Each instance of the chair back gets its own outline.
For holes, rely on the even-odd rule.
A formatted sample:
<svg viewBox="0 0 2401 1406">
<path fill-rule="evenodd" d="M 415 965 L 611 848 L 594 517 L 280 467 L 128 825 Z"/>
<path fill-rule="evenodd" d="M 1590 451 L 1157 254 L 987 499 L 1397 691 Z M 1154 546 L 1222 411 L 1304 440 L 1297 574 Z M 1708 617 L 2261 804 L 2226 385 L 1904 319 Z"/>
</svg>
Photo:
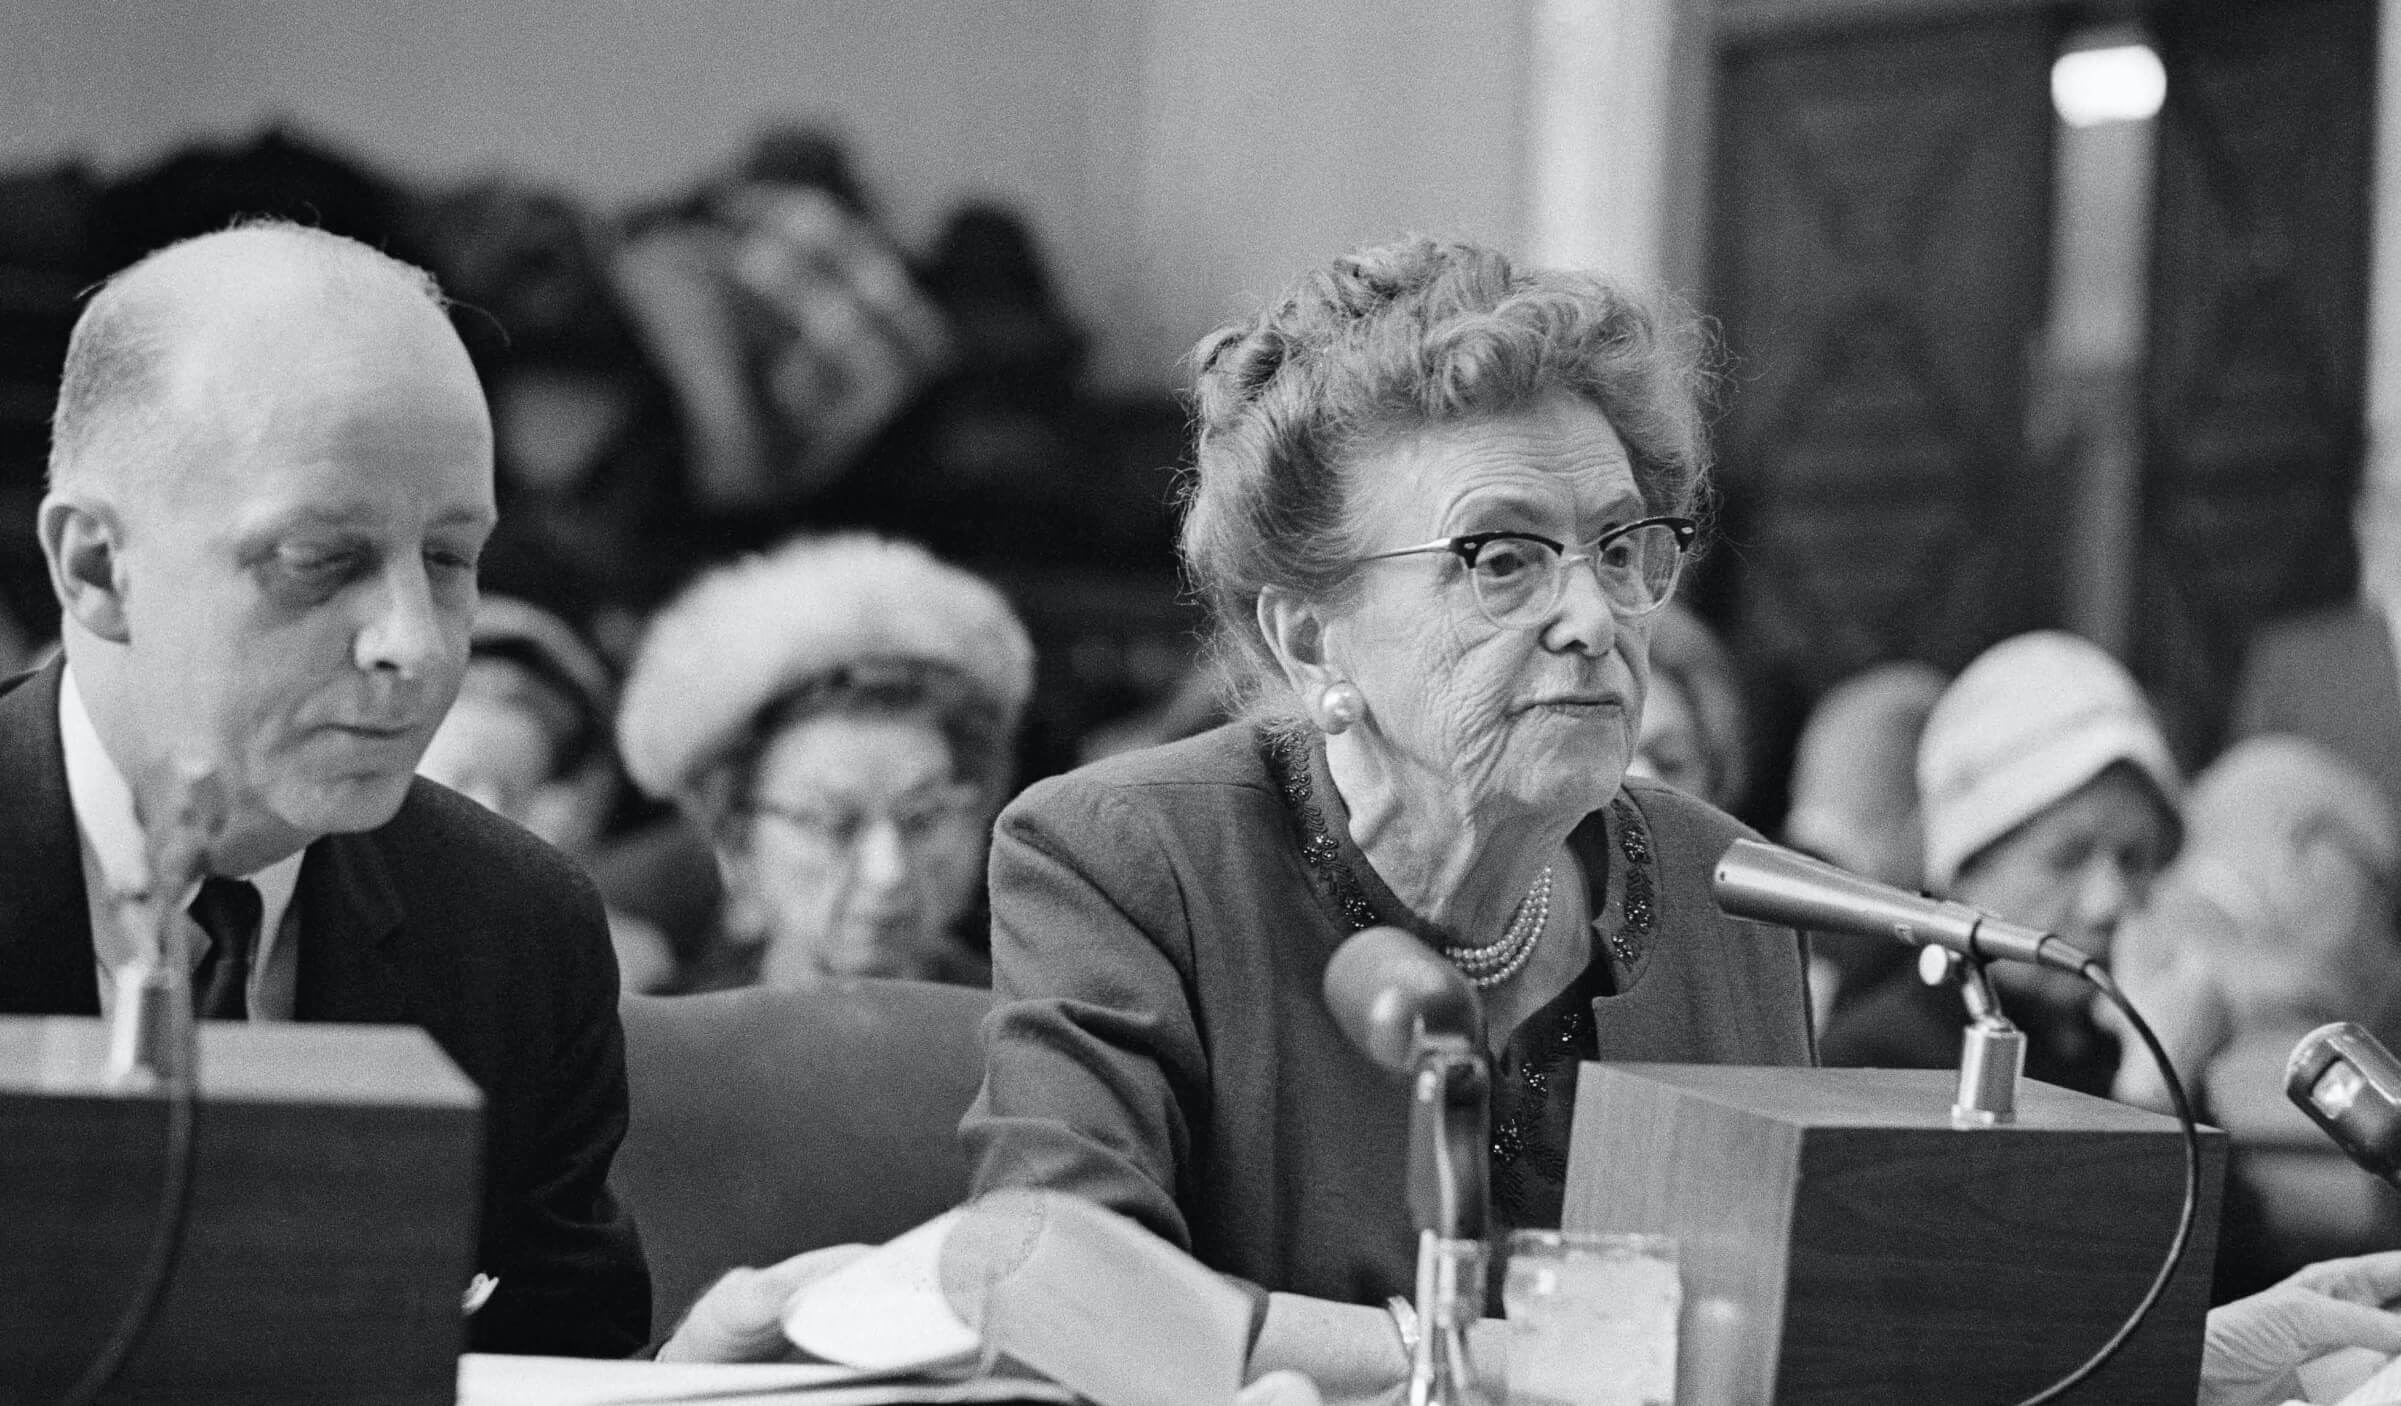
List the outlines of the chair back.
<svg viewBox="0 0 2401 1406">
<path fill-rule="evenodd" d="M 922 982 L 857 979 L 797 990 L 750 988 L 688 996 L 626 996 L 622 1003 L 632 1113 L 612 1182 L 637 1219 L 653 1278 L 654 1324 L 663 1338 L 702 1290 L 730 1267 L 765 1264 L 828 1244 L 883 1242 L 961 1202 L 969 1175 L 955 1131 L 980 1085 L 984 1067 L 978 1027 L 992 1000 L 988 991 Z"/>
</svg>

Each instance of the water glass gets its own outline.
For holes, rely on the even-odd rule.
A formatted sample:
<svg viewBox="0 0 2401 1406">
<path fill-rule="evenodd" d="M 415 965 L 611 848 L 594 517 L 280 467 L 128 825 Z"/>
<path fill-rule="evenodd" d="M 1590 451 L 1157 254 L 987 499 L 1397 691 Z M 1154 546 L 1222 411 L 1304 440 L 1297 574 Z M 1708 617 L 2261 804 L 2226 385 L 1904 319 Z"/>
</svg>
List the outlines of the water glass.
<svg viewBox="0 0 2401 1406">
<path fill-rule="evenodd" d="M 1522 1230 L 1512 1233 L 1504 1296 L 1509 1327 L 1508 1406 L 1673 1406 L 1681 1289 L 1675 1241 L 1665 1236 Z"/>
</svg>

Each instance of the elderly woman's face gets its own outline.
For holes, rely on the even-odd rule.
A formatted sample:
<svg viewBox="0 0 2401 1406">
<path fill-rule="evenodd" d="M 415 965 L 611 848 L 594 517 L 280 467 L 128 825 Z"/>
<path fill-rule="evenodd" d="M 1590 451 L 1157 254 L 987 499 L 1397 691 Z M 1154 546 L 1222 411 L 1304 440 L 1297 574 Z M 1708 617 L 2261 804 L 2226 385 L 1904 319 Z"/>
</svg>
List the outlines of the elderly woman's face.
<svg viewBox="0 0 2401 1406">
<path fill-rule="evenodd" d="M 1481 615 L 1458 557 L 1448 552 L 1394 558 L 1362 566 L 1357 597 L 1326 624 L 1326 663 L 1360 689 L 1369 707 L 1364 739 L 1398 766 L 1464 790 L 1471 804 L 1552 816 L 1588 813 L 1616 793 L 1633 752 L 1649 676 L 1646 625 L 1617 619 L 1588 568 L 1572 568 L 1557 607 L 1537 627 L 1502 630 Z M 1580 397 L 1558 393 L 1518 412 L 1426 427 L 1381 445 L 1350 465 L 1353 511 L 1371 553 L 1485 531 L 1523 531 L 1578 545 L 1647 514 L 1625 446 L 1600 409 Z"/>
<path fill-rule="evenodd" d="M 762 978 L 769 985 L 789 985 L 824 976 L 925 977 L 950 942 L 949 929 L 971 903 L 983 856 L 973 790 L 957 782 L 948 743 L 931 724 L 914 718 L 828 714 L 803 719 L 784 729 L 768 746 L 758 766 L 742 850 L 728 877 L 747 891 L 735 896 L 744 909 L 766 920 L 769 947 Z"/>
</svg>

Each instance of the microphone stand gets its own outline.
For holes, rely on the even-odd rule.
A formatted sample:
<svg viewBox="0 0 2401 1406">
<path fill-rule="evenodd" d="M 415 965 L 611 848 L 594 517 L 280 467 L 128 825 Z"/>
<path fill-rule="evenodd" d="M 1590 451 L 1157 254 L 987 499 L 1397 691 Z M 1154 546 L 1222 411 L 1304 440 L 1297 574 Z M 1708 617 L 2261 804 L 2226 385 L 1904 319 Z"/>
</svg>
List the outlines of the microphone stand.
<svg viewBox="0 0 2401 1406">
<path fill-rule="evenodd" d="M 130 1094 L 162 1092 L 172 1096 L 192 1088 L 197 1076 L 197 1043 L 190 988 L 191 951 L 171 893 L 162 895 L 156 882 L 144 889 L 112 895 L 111 906 L 116 925 L 136 954 L 117 974 L 109 1031 L 108 1081 L 113 1089 Z"/>
<path fill-rule="evenodd" d="M 1489 1398 L 1478 1388 L 1469 1355 L 1468 1331 L 1482 1316 L 1485 1297 L 1488 1211 L 1489 1058 L 1479 1044 L 1460 1034 L 1426 1034 L 1421 1030 L 1413 1042 L 1410 1198 L 1419 1233 L 1416 1303 L 1420 1331 L 1412 1354 L 1407 1406 L 1488 1406 Z"/>
<path fill-rule="evenodd" d="M 1983 960 L 1970 957 L 1954 960 L 1970 1019 L 1964 1034 L 1956 1095 L 1951 1114 L 1954 1125 L 1963 1128 L 1990 1127 L 2014 1122 L 2017 1082 L 2022 1075 L 2025 1052 L 2025 1036 L 2002 1012 Z"/>
</svg>

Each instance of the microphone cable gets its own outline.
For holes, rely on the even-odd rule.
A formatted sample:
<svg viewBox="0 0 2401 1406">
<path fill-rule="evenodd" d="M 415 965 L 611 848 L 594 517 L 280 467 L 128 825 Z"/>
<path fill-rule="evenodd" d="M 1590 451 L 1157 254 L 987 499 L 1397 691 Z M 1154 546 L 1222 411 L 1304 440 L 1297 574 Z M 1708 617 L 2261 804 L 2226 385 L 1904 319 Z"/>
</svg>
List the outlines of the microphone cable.
<svg viewBox="0 0 2401 1406">
<path fill-rule="evenodd" d="M 197 1149 L 198 1098 L 196 1073 L 189 1066 L 164 1082 L 165 1106 L 164 1165 L 148 1243 L 132 1292 L 109 1335 L 72 1387 L 58 1401 L 58 1406 L 90 1406 L 128 1364 L 152 1324 L 172 1277 L 188 1225 Z"/>
<path fill-rule="evenodd" d="M 2082 1364 L 2050 1386 L 2024 1400 L 2018 1406 L 2043 1406 L 2082 1383 L 2117 1353 L 2150 1314 L 2172 1280 L 2188 1248 L 2200 1201 L 2200 1146 L 2198 1132 L 2188 1097 L 2172 1062 L 2152 1030 L 2126 998 L 2109 973 L 2096 962 L 2087 961 L 2079 972 L 2111 1002 L 2141 1039 L 2165 1081 L 2181 1131 L 2184 1153 L 2184 1182 L 2182 1206 L 2177 1227 L 2162 1263 L 2142 1298 L 2112 1336 Z"/>
</svg>

